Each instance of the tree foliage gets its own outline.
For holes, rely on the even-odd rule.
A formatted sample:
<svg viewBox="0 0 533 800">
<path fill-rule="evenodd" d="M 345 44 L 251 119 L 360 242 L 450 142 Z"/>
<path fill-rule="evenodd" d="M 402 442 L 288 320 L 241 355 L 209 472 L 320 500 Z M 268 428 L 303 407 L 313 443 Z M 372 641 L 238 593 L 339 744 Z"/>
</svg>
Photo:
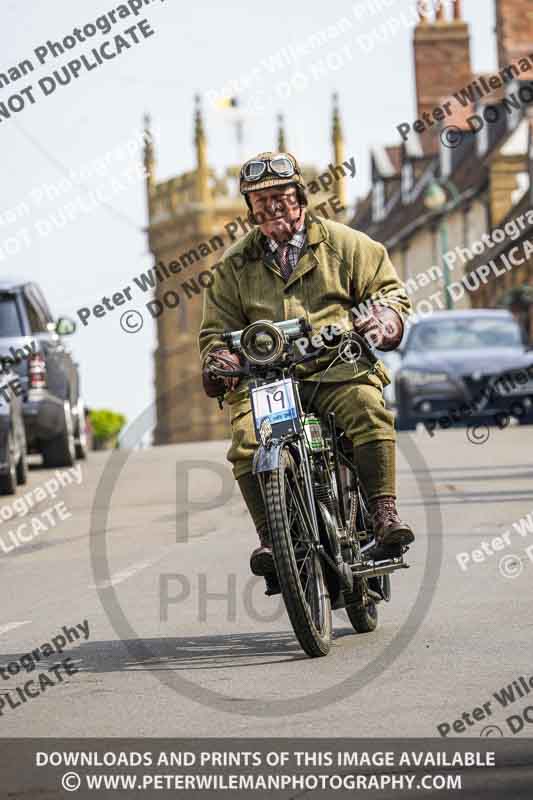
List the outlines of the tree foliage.
<svg viewBox="0 0 533 800">
<path fill-rule="evenodd" d="M 120 432 L 126 423 L 126 418 L 123 414 L 106 409 L 91 410 L 90 415 L 90 419 L 94 438 L 100 440 L 107 440 L 117 436 Z"/>
</svg>

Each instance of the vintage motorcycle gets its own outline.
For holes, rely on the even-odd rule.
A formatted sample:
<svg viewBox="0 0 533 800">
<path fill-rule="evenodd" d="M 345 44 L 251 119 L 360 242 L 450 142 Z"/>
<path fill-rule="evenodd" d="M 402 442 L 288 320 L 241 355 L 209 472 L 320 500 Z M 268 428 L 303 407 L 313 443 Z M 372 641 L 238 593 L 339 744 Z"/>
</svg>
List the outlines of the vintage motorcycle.
<svg viewBox="0 0 533 800">
<path fill-rule="evenodd" d="M 277 576 L 269 595 L 281 591 L 293 629 L 302 648 L 311 657 L 324 656 L 329 652 L 332 632 L 332 610 L 344 607 L 356 633 L 375 631 L 378 620 L 377 603 L 390 600 L 390 573 L 409 566 L 404 560 L 405 547 L 398 547 L 396 554 L 380 554 L 373 534 L 363 488 L 358 479 L 351 443 L 335 423 L 335 415 L 330 413 L 327 420 L 321 420 L 312 411 L 312 398 L 303 409 L 295 370 L 298 365 L 317 357 L 317 352 L 303 357 L 296 352 L 295 341 L 310 334 L 309 323 L 303 318 L 276 323 L 261 320 L 252 323 L 242 330 L 224 333 L 223 338 L 229 350 L 239 355 L 242 368 L 237 370 L 209 367 L 213 378 L 240 376 L 249 379 L 248 386 L 258 444 L 252 470 L 258 475 L 266 510 Z M 371 370 L 378 360 L 373 348 L 363 336 L 351 331 L 337 338 L 335 359 L 351 360 L 365 358 Z"/>
</svg>

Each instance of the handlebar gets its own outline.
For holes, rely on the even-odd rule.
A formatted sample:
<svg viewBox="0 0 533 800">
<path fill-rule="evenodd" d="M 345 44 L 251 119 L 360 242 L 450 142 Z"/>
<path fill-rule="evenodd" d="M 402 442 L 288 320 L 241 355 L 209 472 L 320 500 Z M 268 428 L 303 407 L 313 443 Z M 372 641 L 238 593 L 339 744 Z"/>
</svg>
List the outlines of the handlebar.
<svg viewBox="0 0 533 800">
<path fill-rule="evenodd" d="M 235 370 L 227 370 L 219 368 L 213 365 L 209 367 L 208 371 L 216 377 L 248 377 L 249 373 L 243 369 Z"/>
<path fill-rule="evenodd" d="M 360 348 L 360 353 L 355 356 L 355 360 L 363 353 L 373 367 L 379 360 L 374 348 L 363 335 L 353 330 L 348 332 L 351 339 L 356 341 Z M 214 378 L 250 377 L 250 372 L 245 369 L 225 369 L 211 364 L 209 371 Z M 293 361 L 291 366 L 295 367 L 301 364 L 315 360 L 321 356 L 327 350 L 332 348 L 318 348 L 316 352 Z"/>
</svg>

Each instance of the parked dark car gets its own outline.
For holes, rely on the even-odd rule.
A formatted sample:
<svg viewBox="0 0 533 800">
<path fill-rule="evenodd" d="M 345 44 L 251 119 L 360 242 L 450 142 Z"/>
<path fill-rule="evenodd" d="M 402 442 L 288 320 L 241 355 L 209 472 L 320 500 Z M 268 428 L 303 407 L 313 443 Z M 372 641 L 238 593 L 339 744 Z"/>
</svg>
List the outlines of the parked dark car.
<svg viewBox="0 0 533 800">
<path fill-rule="evenodd" d="M 23 412 L 23 406 L 21 392 L 22 387 L 19 377 L 6 365 L 0 367 L 0 495 L 14 495 L 18 484 L 25 484 L 27 480 L 27 450 Z"/>
<path fill-rule="evenodd" d="M 458 424 L 469 424 L 473 420 L 487 421 L 504 412 L 516 417 L 523 424 L 533 424 L 533 352 L 527 349 L 521 327 L 507 310 L 438 311 L 411 325 L 402 348 L 402 360 L 396 375 L 397 430 L 415 430 L 417 423 L 445 418 L 453 410 L 468 407 L 468 414 L 456 415 Z M 515 370 L 526 370 L 529 366 L 531 379 L 504 392 L 498 383 L 499 391 L 490 393 L 489 389 L 498 379 Z M 476 401 L 485 396 L 487 401 Z"/>
<path fill-rule="evenodd" d="M 23 389 L 23 412 L 28 452 L 42 454 L 45 467 L 72 466 L 76 458 L 86 458 L 87 449 L 83 402 L 80 395 L 80 381 L 78 367 L 64 341 L 64 337 L 74 332 L 76 327 L 73 321 L 64 317 L 54 320 L 40 287 L 31 282 L 2 280 L 0 284 L 0 360 L 12 360 L 13 368 L 20 377 Z"/>
</svg>

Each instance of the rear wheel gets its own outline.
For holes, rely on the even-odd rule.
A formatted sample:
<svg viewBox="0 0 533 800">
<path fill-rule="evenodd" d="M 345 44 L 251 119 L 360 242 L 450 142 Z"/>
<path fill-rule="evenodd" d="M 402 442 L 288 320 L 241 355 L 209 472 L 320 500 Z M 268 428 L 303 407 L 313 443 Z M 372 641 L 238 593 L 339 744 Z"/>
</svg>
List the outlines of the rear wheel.
<svg viewBox="0 0 533 800">
<path fill-rule="evenodd" d="M 12 495 L 16 493 L 17 485 L 17 469 L 15 451 L 15 441 L 13 432 L 11 430 L 8 435 L 7 452 L 7 470 L 4 474 L 0 475 L 0 494 L 5 495 Z"/>
<path fill-rule="evenodd" d="M 367 598 L 366 604 L 362 601 L 369 587 L 369 579 L 363 578 L 354 584 L 354 592 L 344 594 L 346 613 L 356 633 L 368 633 L 374 631 L 378 624 L 378 610 L 375 602 Z M 367 500 L 361 485 L 357 485 L 357 491 L 352 491 L 350 495 L 350 512 L 349 516 L 350 524 L 349 530 L 356 543 L 358 557 L 360 554 L 359 537 L 361 532 L 365 530 L 368 540 L 372 538 L 372 525 Z M 370 579 L 370 583 L 380 579 Z"/>
<path fill-rule="evenodd" d="M 27 483 L 28 476 L 27 449 L 26 442 L 25 439 L 21 446 L 21 453 L 16 468 L 16 476 L 17 484 L 22 485 Z"/>
<path fill-rule="evenodd" d="M 316 550 L 314 541 L 306 521 L 304 496 L 300 488 L 300 479 L 294 460 L 286 448 L 281 455 L 278 469 L 265 474 L 264 481 L 266 507 L 278 579 L 289 617 L 296 636 L 304 651 L 311 657 L 326 656 L 331 644 L 331 605 L 320 558 Z"/>
<path fill-rule="evenodd" d="M 74 465 L 76 456 L 72 414 L 68 401 L 64 402 L 64 410 L 63 427 L 60 434 L 51 439 L 43 441 L 41 448 L 45 467 L 71 467 Z"/>
<path fill-rule="evenodd" d="M 366 605 L 357 603 L 346 605 L 346 611 L 349 619 L 354 629 L 358 633 L 369 633 L 376 629 L 378 622 L 378 611 L 376 603 L 370 599 Z"/>
</svg>

